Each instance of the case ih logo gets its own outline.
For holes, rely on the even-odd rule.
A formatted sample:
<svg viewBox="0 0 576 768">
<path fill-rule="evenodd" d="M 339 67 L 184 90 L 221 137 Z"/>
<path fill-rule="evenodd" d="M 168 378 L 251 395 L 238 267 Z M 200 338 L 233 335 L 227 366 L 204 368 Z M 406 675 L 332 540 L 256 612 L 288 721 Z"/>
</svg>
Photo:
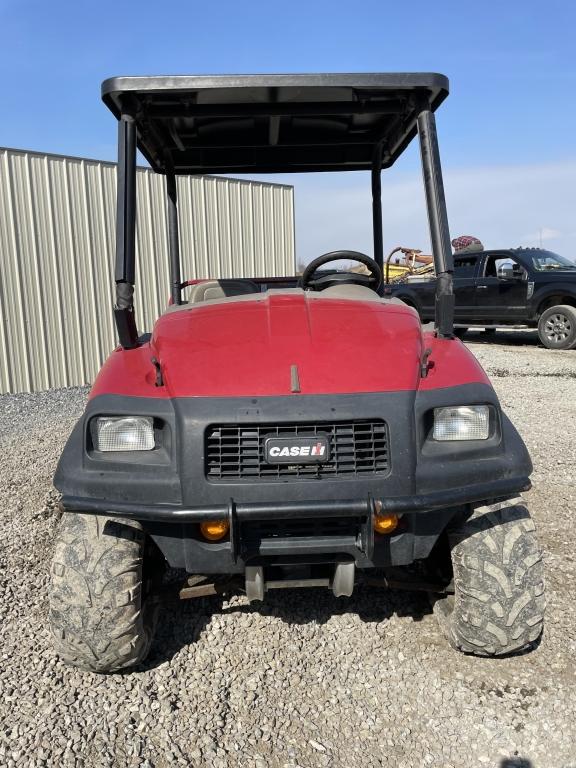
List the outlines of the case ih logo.
<svg viewBox="0 0 576 768">
<path fill-rule="evenodd" d="M 289 438 L 268 437 L 265 442 L 265 457 L 267 462 L 273 464 L 293 464 L 324 463 L 329 459 L 330 449 L 330 444 L 327 436 L 318 435 L 309 437 L 301 436 Z"/>
</svg>

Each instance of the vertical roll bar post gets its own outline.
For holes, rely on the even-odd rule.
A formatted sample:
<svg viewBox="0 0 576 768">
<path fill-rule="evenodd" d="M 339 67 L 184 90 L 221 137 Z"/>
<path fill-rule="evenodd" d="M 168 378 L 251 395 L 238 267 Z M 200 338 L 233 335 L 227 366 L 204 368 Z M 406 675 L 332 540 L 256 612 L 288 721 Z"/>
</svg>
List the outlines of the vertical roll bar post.
<svg viewBox="0 0 576 768">
<path fill-rule="evenodd" d="M 133 298 L 135 274 L 136 206 L 136 126 L 132 115 L 123 111 L 118 126 L 117 208 L 115 277 L 116 291 L 114 313 L 120 344 L 125 350 L 138 346 L 138 336 L 135 320 Z"/>
<path fill-rule="evenodd" d="M 181 294 L 182 293 L 180 263 L 179 236 L 178 211 L 178 202 L 176 176 L 174 172 L 172 162 L 167 163 L 166 181 L 168 212 L 168 223 L 169 245 L 171 292 L 171 297 L 173 305 L 179 305 L 182 303 Z"/>
<path fill-rule="evenodd" d="M 381 185 L 381 176 L 383 153 L 383 141 L 379 141 L 375 146 L 372 160 L 371 177 L 372 203 L 373 227 L 374 259 L 379 266 L 383 271 L 383 237 L 382 214 Z"/>
<path fill-rule="evenodd" d="M 436 335 L 441 338 L 453 338 L 454 303 L 453 286 L 453 261 L 443 183 L 434 114 L 426 96 L 421 101 L 417 121 L 422 165 L 432 250 L 436 274 L 435 321 Z"/>
</svg>

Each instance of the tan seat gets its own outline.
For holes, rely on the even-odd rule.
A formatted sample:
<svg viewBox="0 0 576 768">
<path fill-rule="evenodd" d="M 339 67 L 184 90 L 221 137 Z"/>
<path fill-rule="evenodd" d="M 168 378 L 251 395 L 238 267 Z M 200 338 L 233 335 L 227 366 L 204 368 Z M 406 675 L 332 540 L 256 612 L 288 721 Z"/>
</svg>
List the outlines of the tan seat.
<svg viewBox="0 0 576 768">
<path fill-rule="evenodd" d="M 258 285 L 252 281 L 248 280 L 225 280 L 207 280 L 189 287 L 188 294 L 188 299 L 179 305 L 170 305 L 164 310 L 164 314 L 169 314 L 183 310 L 189 309 L 191 305 L 197 304 L 207 301 L 254 294 L 255 293 L 259 294 L 260 290 Z"/>
<path fill-rule="evenodd" d="M 223 280 L 208 280 L 191 286 L 189 290 L 188 303 L 193 304 L 205 301 L 260 292 L 257 284 L 248 280 L 244 280 L 222 279 Z"/>
<path fill-rule="evenodd" d="M 366 286 L 350 284 L 332 285 L 319 292 L 320 296 L 336 298 L 341 298 L 363 300 L 379 300 L 380 298 L 377 292 Z"/>
<path fill-rule="evenodd" d="M 321 291 L 316 295 L 319 297 L 348 299 L 354 300 L 377 301 L 388 304 L 405 305 L 403 301 L 395 297 L 380 297 L 376 291 L 364 286 L 347 284 L 332 286 Z"/>
</svg>

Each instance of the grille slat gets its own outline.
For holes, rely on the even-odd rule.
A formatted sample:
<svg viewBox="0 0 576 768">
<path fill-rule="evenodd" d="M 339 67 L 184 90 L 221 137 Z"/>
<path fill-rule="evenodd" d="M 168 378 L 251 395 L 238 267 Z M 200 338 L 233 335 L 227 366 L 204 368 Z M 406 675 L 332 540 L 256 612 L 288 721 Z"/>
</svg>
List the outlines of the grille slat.
<svg viewBox="0 0 576 768">
<path fill-rule="evenodd" d="M 387 472 L 389 467 L 388 436 L 387 424 L 381 420 L 360 420 L 349 422 L 326 422 L 312 423 L 216 425 L 209 427 L 206 434 L 206 476 L 211 481 L 223 481 L 246 478 L 267 480 L 282 479 L 318 478 L 364 474 L 382 474 Z M 315 436 L 319 434 L 329 436 L 331 459 L 323 464 L 268 464 L 265 460 L 264 444 L 267 437 L 280 437 Z"/>
</svg>

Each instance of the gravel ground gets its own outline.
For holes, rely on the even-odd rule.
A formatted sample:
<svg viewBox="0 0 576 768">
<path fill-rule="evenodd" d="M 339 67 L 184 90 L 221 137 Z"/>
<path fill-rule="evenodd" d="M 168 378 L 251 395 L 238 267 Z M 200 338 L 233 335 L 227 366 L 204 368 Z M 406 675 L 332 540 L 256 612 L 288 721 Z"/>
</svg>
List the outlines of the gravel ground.
<svg viewBox="0 0 576 768">
<path fill-rule="evenodd" d="M 249 606 L 244 598 L 202 600 L 166 607 L 152 655 L 141 670 L 103 678 L 66 667 L 54 656 L 46 626 L 48 570 L 57 515 L 51 481 L 58 455 L 85 402 L 86 389 L 0 397 L 0 512 L 3 534 L 0 556 L 0 766 L 135 766 L 161 768 L 165 766 L 346 767 L 395 766 L 493 766 L 497 768 L 576 768 L 576 615 L 573 609 L 575 574 L 573 518 L 576 507 L 576 352 L 552 352 L 538 347 L 532 333 L 506 333 L 487 345 L 480 334 L 470 334 L 468 343 L 492 377 L 503 405 L 527 441 L 536 466 L 529 500 L 545 550 L 549 609 L 544 637 L 536 651 L 500 661 L 466 657 L 448 648 L 424 599 L 420 594 L 359 590 L 348 600 L 317 590 L 271 593 L 261 607 Z"/>
</svg>

